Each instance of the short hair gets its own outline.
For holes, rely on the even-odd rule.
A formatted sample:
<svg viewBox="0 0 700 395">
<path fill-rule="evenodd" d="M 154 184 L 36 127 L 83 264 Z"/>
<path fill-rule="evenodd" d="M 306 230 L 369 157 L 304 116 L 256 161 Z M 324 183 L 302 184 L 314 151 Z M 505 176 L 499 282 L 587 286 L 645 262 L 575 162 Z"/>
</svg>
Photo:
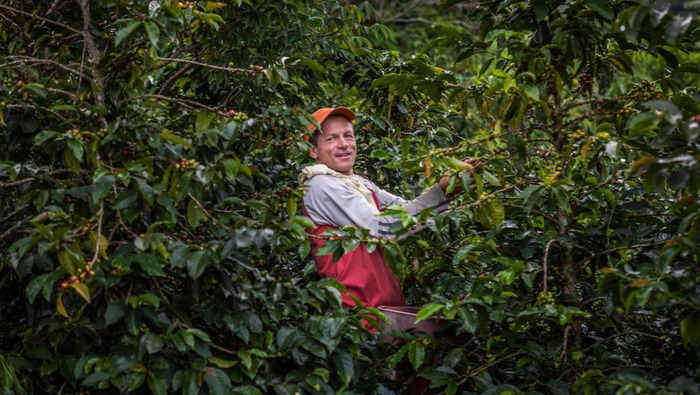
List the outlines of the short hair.
<svg viewBox="0 0 700 395">
<path fill-rule="evenodd" d="M 316 129 L 311 137 L 310 137 L 309 141 L 315 148 L 317 145 L 318 136 L 322 133 L 322 130 L 318 129 Z M 340 114 L 333 114 L 329 116 L 322 122 L 324 123 L 328 121 L 329 120 L 336 118 L 343 118 L 351 122 L 348 118 Z M 323 125 L 318 125 L 321 126 Z"/>
</svg>

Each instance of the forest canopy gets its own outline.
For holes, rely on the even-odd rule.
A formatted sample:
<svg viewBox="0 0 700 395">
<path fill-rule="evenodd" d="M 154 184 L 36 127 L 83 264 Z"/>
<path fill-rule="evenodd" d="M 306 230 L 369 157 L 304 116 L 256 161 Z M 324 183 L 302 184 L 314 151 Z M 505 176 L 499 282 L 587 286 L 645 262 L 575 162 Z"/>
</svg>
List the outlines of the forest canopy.
<svg viewBox="0 0 700 395">
<path fill-rule="evenodd" d="M 544 0 L 522 1 L 354 1 L 286 0 L 172 1 L 79 0 L 31 1 L 5 0 L 0 5 L 0 384 L 3 393 L 88 393 L 92 391 L 171 393 L 402 393 L 421 380 L 437 393 L 700 393 L 700 107 L 700 22 L 698 1 Z M 450 187 L 464 190 L 443 214 L 425 212 L 416 217 L 397 209 L 402 232 L 432 217 L 427 229 L 402 241 L 369 239 L 361 229 L 345 229 L 323 252 L 340 255 L 367 241 L 382 249 L 419 321 L 438 317 L 446 323 L 440 333 L 392 332 L 401 342 L 378 342 L 362 323 L 383 315 L 371 307 L 342 308 L 340 283 L 317 275 L 305 230 L 314 224 L 302 214 L 298 173 L 309 164 L 308 124 L 315 108 L 342 105 L 357 112 L 358 171 L 397 196 L 413 197 L 447 173 L 452 177 Z M 458 161 L 477 157 L 479 170 L 471 182 Z"/>
</svg>

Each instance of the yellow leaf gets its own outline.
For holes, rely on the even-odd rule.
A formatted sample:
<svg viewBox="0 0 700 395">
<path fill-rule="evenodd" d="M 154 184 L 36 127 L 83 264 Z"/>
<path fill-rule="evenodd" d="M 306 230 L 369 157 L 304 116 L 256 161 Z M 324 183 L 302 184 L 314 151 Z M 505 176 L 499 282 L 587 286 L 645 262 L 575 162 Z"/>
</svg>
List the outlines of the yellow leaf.
<svg viewBox="0 0 700 395">
<path fill-rule="evenodd" d="M 648 279 L 639 279 L 632 281 L 629 286 L 633 288 L 640 288 L 649 285 L 651 281 Z"/>
<path fill-rule="evenodd" d="M 227 4 L 223 2 L 214 2 L 208 1 L 206 4 L 206 9 L 207 11 L 211 11 L 217 9 L 222 8 L 227 6 Z"/>
<path fill-rule="evenodd" d="M 649 165 L 650 163 L 656 159 L 655 157 L 651 156 L 645 156 L 636 160 L 632 163 L 632 168 L 637 169 L 641 167 Z"/>
<path fill-rule="evenodd" d="M 615 271 L 612 268 L 608 267 L 604 267 L 600 269 L 600 271 L 601 273 L 607 275 L 611 274 Z"/>
<path fill-rule="evenodd" d="M 663 245 L 662 249 L 667 249 L 673 247 L 675 247 L 681 245 L 681 243 L 677 240 L 670 240 Z"/>
<path fill-rule="evenodd" d="M 90 303 L 91 299 L 90 291 L 86 285 L 80 281 L 77 281 L 70 284 L 70 286 L 74 288 L 79 295 L 89 303 Z"/>
<path fill-rule="evenodd" d="M 454 158 L 450 157 L 446 157 L 446 163 L 449 167 L 459 171 L 469 171 L 473 169 L 473 166 L 470 164 Z"/>
<path fill-rule="evenodd" d="M 219 358 L 215 357 L 211 357 L 207 360 L 217 366 L 217 367 L 226 369 L 235 366 L 238 362 L 239 361 L 234 361 L 226 360 Z"/>
<path fill-rule="evenodd" d="M 696 198 L 693 196 L 685 196 L 678 199 L 678 203 L 682 205 L 687 207 L 696 204 Z"/>
<path fill-rule="evenodd" d="M 102 234 L 100 234 L 99 251 L 100 256 L 104 259 L 107 259 L 107 255 L 108 239 Z M 94 244 L 92 245 L 96 245 L 97 236 L 97 232 L 92 231 L 91 233 L 90 231 L 90 241 Z"/>
<path fill-rule="evenodd" d="M 428 156 L 425 160 L 424 164 L 425 168 L 425 173 L 426 177 L 430 177 L 432 165 L 431 158 L 429 157 Z"/>
<path fill-rule="evenodd" d="M 70 318 L 70 317 L 67 312 L 62 301 L 62 297 L 63 293 L 61 291 L 58 295 L 56 308 L 57 308 L 58 313 L 66 318 Z"/>
</svg>

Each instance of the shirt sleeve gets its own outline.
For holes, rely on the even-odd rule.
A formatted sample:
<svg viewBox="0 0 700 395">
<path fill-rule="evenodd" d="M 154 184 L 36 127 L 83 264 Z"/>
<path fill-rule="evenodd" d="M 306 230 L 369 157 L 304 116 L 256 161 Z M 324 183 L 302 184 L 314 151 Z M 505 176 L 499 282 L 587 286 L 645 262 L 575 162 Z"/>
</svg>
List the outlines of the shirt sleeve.
<svg viewBox="0 0 700 395">
<path fill-rule="evenodd" d="M 375 204 L 369 202 L 341 180 L 331 176 L 319 175 L 306 182 L 309 187 L 304 198 L 304 206 L 311 220 L 318 225 L 328 225 L 336 227 L 351 226 L 367 229 L 372 237 L 395 238 L 396 234 L 389 229 L 399 220 L 391 216 L 381 216 Z M 411 215 L 416 215 L 425 208 L 435 208 L 441 211 L 447 208 L 448 202 L 441 188 L 436 185 L 430 188 L 414 200 L 408 201 L 382 190 L 369 181 L 365 184 L 376 193 L 381 208 L 385 208 L 391 205 L 399 205 L 405 207 Z M 410 235 L 419 229 L 409 231 Z"/>
</svg>

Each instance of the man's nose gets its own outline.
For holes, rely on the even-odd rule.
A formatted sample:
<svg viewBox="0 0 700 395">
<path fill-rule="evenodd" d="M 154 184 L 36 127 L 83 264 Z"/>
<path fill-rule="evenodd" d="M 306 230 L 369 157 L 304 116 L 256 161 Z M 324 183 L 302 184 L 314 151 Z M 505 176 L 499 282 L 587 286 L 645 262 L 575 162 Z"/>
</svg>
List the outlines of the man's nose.
<svg viewBox="0 0 700 395">
<path fill-rule="evenodd" d="M 344 137 L 340 137 L 338 140 L 338 146 L 343 148 L 348 146 L 348 142 L 347 141 Z"/>
</svg>

